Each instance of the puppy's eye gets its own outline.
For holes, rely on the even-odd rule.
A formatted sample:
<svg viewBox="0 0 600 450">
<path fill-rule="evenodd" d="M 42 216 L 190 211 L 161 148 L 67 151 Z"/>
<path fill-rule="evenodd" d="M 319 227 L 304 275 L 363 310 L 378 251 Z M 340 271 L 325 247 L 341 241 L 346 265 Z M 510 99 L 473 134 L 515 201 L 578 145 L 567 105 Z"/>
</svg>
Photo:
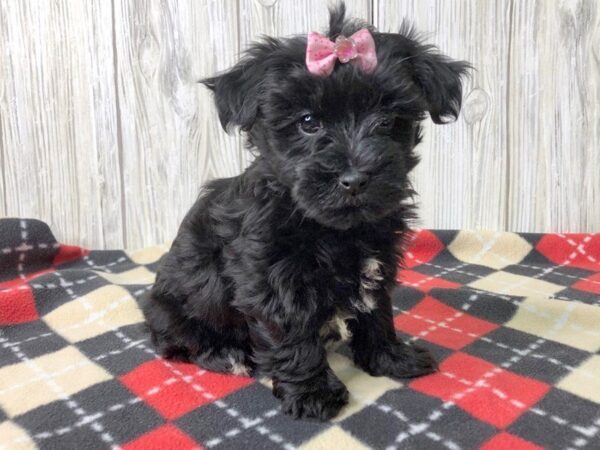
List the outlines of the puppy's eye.
<svg viewBox="0 0 600 450">
<path fill-rule="evenodd" d="M 375 132 L 384 134 L 392 131 L 394 127 L 396 122 L 396 118 L 394 117 L 387 117 L 383 119 L 379 121 L 378 121 L 375 127 Z"/>
<path fill-rule="evenodd" d="M 307 134 L 314 134 L 318 132 L 322 127 L 321 121 L 311 114 L 306 114 L 301 118 L 299 122 L 299 126 L 302 131 Z"/>
</svg>

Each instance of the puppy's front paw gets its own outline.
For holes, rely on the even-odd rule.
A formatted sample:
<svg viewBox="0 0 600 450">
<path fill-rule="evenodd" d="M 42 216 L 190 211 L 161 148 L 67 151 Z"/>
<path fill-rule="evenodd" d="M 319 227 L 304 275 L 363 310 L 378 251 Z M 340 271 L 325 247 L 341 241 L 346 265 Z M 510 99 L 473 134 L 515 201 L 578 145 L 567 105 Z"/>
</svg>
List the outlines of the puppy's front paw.
<svg viewBox="0 0 600 450">
<path fill-rule="evenodd" d="M 347 404 L 349 395 L 347 390 L 343 383 L 329 370 L 328 373 L 315 379 L 309 379 L 302 383 L 293 383 L 278 381 L 274 381 L 273 394 L 282 401 L 282 411 L 296 419 L 303 419 L 312 418 L 324 421 L 328 420 L 336 416 L 343 406 Z"/>
<path fill-rule="evenodd" d="M 365 363 L 361 364 L 366 371 L 372 375 L 377 376 L 389 376 L 397 378 L 412 378 L 432 373 L 436 371 L 438 367 L 436 361 L 428 350 L 417 346 L 407 345 L 401 342 L 397 342 L 389 350 L 374 353 Z"/>
</svg>

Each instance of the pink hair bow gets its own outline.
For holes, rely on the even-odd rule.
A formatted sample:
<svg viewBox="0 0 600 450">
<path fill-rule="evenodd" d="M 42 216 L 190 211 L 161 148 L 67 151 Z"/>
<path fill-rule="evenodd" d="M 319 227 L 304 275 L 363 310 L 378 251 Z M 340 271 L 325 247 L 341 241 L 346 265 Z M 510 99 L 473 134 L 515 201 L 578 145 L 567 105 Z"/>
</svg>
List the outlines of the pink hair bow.
<svg viewBox="0 0 600 450">
<path fill-rule="evenodd" d="M 365 27 L 349 37 L 339 35 L 334 42 L 317 32 L 312 32 L 308 34 L 306 55 L 306 65 L 310 73 L 319 76 L 328 76 L 332 73 L 337 59 L 342 63 L 350 62 L 360 68 L 364 73 L 370 73 L 374 71 L 377 65 L 377 58 L 376 54 L 375 43 L 371 34 Z"/>
</svg>

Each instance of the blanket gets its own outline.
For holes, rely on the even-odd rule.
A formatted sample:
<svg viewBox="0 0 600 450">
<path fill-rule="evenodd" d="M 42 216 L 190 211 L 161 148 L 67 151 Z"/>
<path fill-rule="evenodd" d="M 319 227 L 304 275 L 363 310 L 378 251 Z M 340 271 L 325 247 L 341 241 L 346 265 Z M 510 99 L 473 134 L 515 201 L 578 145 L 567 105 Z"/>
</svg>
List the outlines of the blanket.
<svg viewBox="0 0 600 450">
<path fill-rule="evenodd" d="M 295 421 L 282 414 L 267 381 L 208 372 L 194 365 L 161 359 L 149 342 L 137 301 L 151 286 L 160 256 L 168 249 L 165 245 L 133 251 L 95 251 L 58 243 L 46 223 L 27 219 L 1 219 L 0 224 L 0 448 L 94 449 L 99 448 L 150 449 L 366 449 L 475 449 L 600 448 L 600 234 L 524 234 L 492 232 L 414 230 L 412 237 L 393 297 L 394 321 L 399 337 L 431 349 L 441 364 L 437 373 L 408 381 L 369 376 L 354 366 L 346 344 L 329 354 L 330 365 L 349 388 L 351 399 L 340 415 L 330 422 Z"/>
</svg>

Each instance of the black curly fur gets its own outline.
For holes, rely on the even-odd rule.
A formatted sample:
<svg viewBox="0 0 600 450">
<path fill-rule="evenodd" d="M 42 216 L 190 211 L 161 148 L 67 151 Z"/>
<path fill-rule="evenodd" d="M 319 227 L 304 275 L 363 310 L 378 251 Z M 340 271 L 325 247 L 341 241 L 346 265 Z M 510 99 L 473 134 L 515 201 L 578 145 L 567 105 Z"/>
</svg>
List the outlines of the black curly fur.
<svg viewBox="0 0 600 450">
<path fill-rule="evenodd" d="M 461 78 L 468 66 L 439 55 L 433 47 L 421 44 L 413 32 L 404 26 L 399 34 L 381 33 L 368 26 L 375 40 L 379 64 L 374 73 L 366 75 L 350 64 L 337 64 L 332 76 L 321 78 L 311 75 L 305 65 L 306 36 L 281 39 L 268 38 L 252 46 L 235 68 L 202 82 L 213 91 L 218 114 L 224 128 L 237 127 L 246 132 L 248 146 L 258 152 L 255 161 L 239 176 L 210 182 L 185 218 L 169 252 L 162 258 L 154 287 L 142 306 L 154 343 L 165 357 L 192 361 L 211 371 L 232 372 L 246 368 L 252 373 L 272 377 L 274 395 L 281 399 L 283 411 L 295 417 L 333 418 L 347 401 L 348 391 L 328 366 L 320 331 L 335 314 L 343 314 L 352 335 L 350 343 L 356 364 L 375 376 L 412 377 L 432 372 L 437 366 L 428 352 L 397 340 L 394 330 L 390 298 L 411 207 L 407 205 L 413 193 L 407 175 L 419 160 L 413 151 L 420 139 L 420 122 L 428 113 L 436 124 L 457 116 L 461 102 Z M 343 4 L 331 12 L 329 36 L 350 35 L 367 24 L 345 20 Z M 369 177 L 359 194 L 351 195 L 339 184 L 340 175 L 352 169 Z M 309 113 L 322 122 L 322 128 L 310 136 L 302 131 L 298 122 Z M 387 128 L 379 121 L 389 119 Z"/>
</svg>

